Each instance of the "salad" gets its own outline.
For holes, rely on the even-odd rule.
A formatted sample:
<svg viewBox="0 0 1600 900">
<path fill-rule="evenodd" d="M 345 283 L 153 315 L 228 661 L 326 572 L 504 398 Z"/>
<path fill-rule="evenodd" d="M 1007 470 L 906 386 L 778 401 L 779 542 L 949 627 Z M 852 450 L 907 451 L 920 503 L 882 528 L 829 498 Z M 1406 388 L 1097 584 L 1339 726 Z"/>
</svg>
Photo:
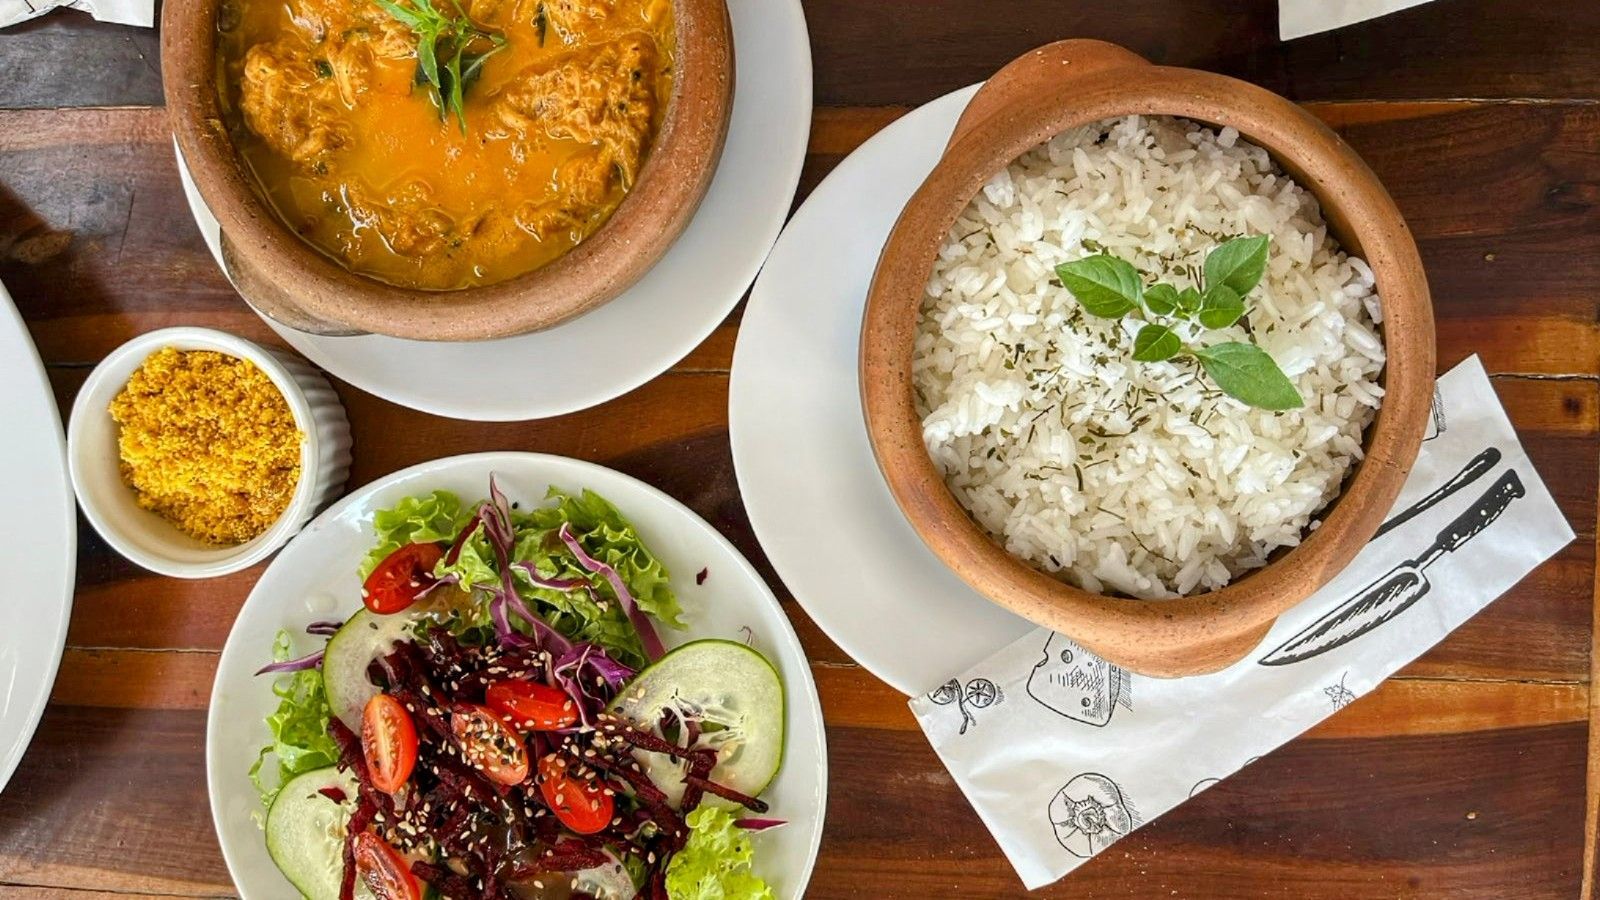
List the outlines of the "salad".
<svg viewBox="0 0 1600 900">
<path fill-rule="evenodd" d="M 266 721 L 273 737 L 249 772 L 263 799 L 266 849 L 286 878 L 309 900 L 467 898 L 571 898 L 669 900 L 773 897 L 771 889 L 753 872 L 752 832 L 780 825 L 759 797 L 782 765 L 785 689 L 771 662 L 739 640 L 697 640 L 667 651 L 657 626 L 681 627 L 681 613 L 668 573 L 617 509 L 594 492 L 551 489 L 544 505 L 520 510 L 490 481 L 487 499 L 469 507 L 448 491 L 410 497 L 374 516 L 375 546 L 356 566 L 364 606 L 344 622 L 312 622 L 305 631 L 326 643 L 312 654 L 291 659 L 294 636 L 280 632 L 264 674 L 274 674 L 279 706 Z"/>
</svg>

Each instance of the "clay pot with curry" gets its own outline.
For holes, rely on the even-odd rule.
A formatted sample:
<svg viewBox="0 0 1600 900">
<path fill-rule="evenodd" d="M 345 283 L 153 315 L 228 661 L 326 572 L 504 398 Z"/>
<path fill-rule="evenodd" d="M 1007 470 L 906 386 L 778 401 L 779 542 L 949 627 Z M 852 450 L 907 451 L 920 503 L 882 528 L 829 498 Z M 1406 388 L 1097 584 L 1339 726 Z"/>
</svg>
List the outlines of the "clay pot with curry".
<svg viewBox="0 0 1600 900">
<path fill-rule="evenodd" d="M 224 262 L 230 277 L 251 304 L 283 324 L 320 334 L 373 332 L 426 340 L 484 340 L 550 327 L 609 300 L 643 275 L 685 227 L 709 185 L 725 135 L 732 94 L 732 52 L 724 0 L 172 0 L 164 7 L 163 53 L 168 99 L 180 148 L 204 199 L 222 225 Z"/>
</svg>

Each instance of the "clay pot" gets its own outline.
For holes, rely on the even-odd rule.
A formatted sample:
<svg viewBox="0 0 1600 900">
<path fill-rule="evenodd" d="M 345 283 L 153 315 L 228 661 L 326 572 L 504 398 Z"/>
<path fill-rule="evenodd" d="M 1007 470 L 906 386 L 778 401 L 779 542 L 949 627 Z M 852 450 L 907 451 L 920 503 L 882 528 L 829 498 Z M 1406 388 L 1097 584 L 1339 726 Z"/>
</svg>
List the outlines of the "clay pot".
<svg viewBox="0 0 1600 900">
<path fill-rule="evenodd" d="M 176 139 L 202 197 L 221 224 L 224 267 L 236 287 L 254 307 L 284 325 L 317 334 L 377 333 L 420 340 L 460 341 L 493 339 L 549 328 L 609 301 L 637 281 L 669 248 L 689 222 L 709 186 L 724 143 L 731 109 L 734 77 L 733 45 L 725 0 L 675 0 L 676 46 L 674 93 L 633 188 L 605 224 L 563 257 L 532 272 L 495 284 L 445 292 L 403 288 L 350 272 L 296 236 L 266 205 L 234 147 L 220 113 L 215 60 L 219 0 L 167 0 L 162 15 L 162 61 L 165 97 Z"/>
<path fill-rule="evenodd" d="M 867 300 L 860 357 L 862 396 L 870 442 L 894 498 L 919 535 L 943 562 L 985 597 L 1037 623 L 1064 633 L 1111 661 L 1148 675 L 1175 676 L 1215 671 L 1240 659 L 1259 643 L 1278 616 L 1313 593 L 1344 568 L 1372 536 L 1392 507 L 1420 447 L 1434 389 L 1435 353 L 1432 307 L 1420 259 L 1408 228 L 1376 176 L 1338 136 L 1298 106 L 1261 88 L 1212 73 L 1153 65 L 1121 47 L 1094 41 L 1065 41 L 1033 51 L 1004 68 L 978 92 L 966 110 L 942 159 L 908 203 L 883 249 Z M 1370 263 L 1383 304 L 1388 361 L 1383 377 L 1386 400 L 1365 436 L 1366 455 L 1304 542 L 1220 590 L 1173 600 L 1147 601 L 1098 595 L 1063 583 L 1007 553 L 973 521 L 946 487 L 924 446 L 912 388 L 913 343 L 931 265 L 952 223 L 988 179 L 1024 152 L 1067 129 L 1128 114 L 1166 114 L 1233 128 L 1269 152 L 1282 167 L 1320 200 L 1324 216 L 1344 249 Z"/>
</svg>

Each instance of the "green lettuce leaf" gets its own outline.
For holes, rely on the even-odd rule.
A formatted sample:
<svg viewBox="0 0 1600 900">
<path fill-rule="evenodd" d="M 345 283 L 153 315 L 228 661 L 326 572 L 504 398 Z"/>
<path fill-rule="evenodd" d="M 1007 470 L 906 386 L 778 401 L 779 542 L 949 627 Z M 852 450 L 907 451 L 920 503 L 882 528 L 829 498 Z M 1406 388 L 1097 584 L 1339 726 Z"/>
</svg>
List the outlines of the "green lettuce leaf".
<svg viewBox="0 0 1600 900">
<path fill-rule="evenodd" d="M 359 575 L 363 580 L 387 556 L 407 543 L 452 541 L 471 516 L 471 509 L 464 510 L 458 497 L 447 491 L 435 491 L 427 495 L 405 498 L 392 509 L 376 511 L 373 518 L 373 528 L 378 541 L 359 566 Z"/>
<path fill-rule="evenodd" d="M 682 627 L 681 610 L 670 587 L 668 571 L 644 546 L 636 530 L 613 505 L 596 493 L 586 489 L 574 496 L 552 486 L 546 496 L 557 505 L 532 509 L 525 518 L 540 532 L 555 532 L 563 522 L 569 523 L 588 553 L 616 569 L 643 610 L 659 620 L 674 627 Z M 596 576 L 590 579 L 602 589 L 602 596 L 613 597 L 613 592 L 605 580 Z M 563 548 L 560 553 L 578 575 L 588 575 Z"/>
<path fill-rule="evenodd" d="M 320 669 L 310 669 L 283 675 L 276 680 L 272 689 L 280 699 L 279 708 L 265 720 L 274 739 L 263 748 L 249 771 L 249 778 L 261 794 L 263 806 L 269 806 L 279 787 L 295 776 L 335 764 L 340 757 L 339 748 L 327 731 L 331 715 Z M 273 659 L 279 662 L 291 659 L 291 639 L 288 631 L 280 631 L 274 641 Z M 269 756 L 276 757 L 278 778 L 270 786 L 264 781 L 263 772 Z"/>
<path fill-rule="evenodd" d="M 685 821 L 691 830 L 686 846 L 669 862 L 666 878 L 667 893 L 672 900 L 771 900 L 774 896 L 771 888 L 751 871 L 753 849 L 749 836 L 734 824 L 735 818 L 724 809 L 702 805 L 687 815 Z"/>
<path fill-rule="evenodd" d="M 512 513 L 513 535 L 511 562 L 532 564 L 542 578 L 587 582 L 592 592 L 565 592 L 538 587 L 519 573 L 512 578 L 519 595 L 531 609 L 569 639 L 596 643 L 618 661 L 636 668 L 648 663 L 637 633 L 618 601 L 608 580 L 583 568 L 558 536 L 559 528 L 568 525 L 589 554 L 616 569 L 642 610 L 664 624 L 682 628 L 682 614 L 663 564 L 645 548 L 636 530 L 613 505 L 591 490 L 572 495 L 553 486 L 546 497 L 552 503 Z M 429 497 L 413 498 L 375 517 L 381 543 L 368 555 L 369 566 L 404 543 L 419 540 L 452 540 L 472 511 L 462 511 L 456 497 L 438 491 Z M 454 575 L 464 589 L 485 588 L 498 590 L 502 584 L 492 547 L 481 529 L 465 540 L 455 561 L 436 570 L 440 577 Z M 487 598 L 480 593 L 459 618 L 462 628 L 484 628 L 489 623 Z M 525 628 L 518 617 L 513 616 L 514 625 Z"/>
<path fill-rule="evenodd" d="M 501 581 L 500 576 L 495 567 L 494 553 L 480 525 L 463 543 L 455 562 L 446 566 L 442 561 L 435 573 L 441 577 L 455 575 L 463 591 L 477 588 L 499 588 Z"/>
</svg>

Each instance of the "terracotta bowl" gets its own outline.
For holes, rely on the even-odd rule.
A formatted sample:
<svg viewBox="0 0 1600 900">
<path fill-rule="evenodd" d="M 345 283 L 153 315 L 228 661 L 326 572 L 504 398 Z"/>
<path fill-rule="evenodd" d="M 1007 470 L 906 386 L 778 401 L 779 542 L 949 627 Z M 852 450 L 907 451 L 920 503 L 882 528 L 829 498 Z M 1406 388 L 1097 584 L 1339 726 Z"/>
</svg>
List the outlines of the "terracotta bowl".
<svg viewBox="0 0 1600 900">
<path fill-rule="evenodd" d="M 411 339 L 453 341 L 484 340 L 546 329 L 597 307 L 631 286 L 663 255 L 688 224 L 710 184 L 725 140 L 733 94 L 734 68 L 731 29 L 725 0 L 674 0 L 677 37 L 674 92 L 635 185 L 606 223 L 573 250 L 542 268 L 499 283 L 447 292 L 402 288 L 350 272 L 296 236 L 268 207 L 232 142 L 219 110 L 216 53 L 218 0 L 166 0 L 162 21 L 162 63 L 166 102 L 179 147 L 204 200 L 221 224 L 223 265 L 238 290 L 258 310 L 292 328 L 319 334 L 379 333 Z"/>
<path fill-rule="evenodd" d="M 1278 616 L 1313 593 L 1347 565 L 1388 514 L 1420 447 L 1431 402 L 1435 367 L 1434 326 L 1428 289 L 1413 238 L 1393 202 L 1370 169 L 1328 128 L 1288 100 L 1243 82 L 1206 72 L 1157 66 L 1118 46 L 1092 41 L 1067 41 L 1035 50 L 1004 68 L 978 92 L 966 110 L 942 159 L 908 203 L 888 239 L 870 288 L 863 325 L 860 370 L 866 425 L 877 460 L 898 505 L 925 542 L 954 572 L 989 599 L 1039 624 L 1066 633 L 1109 660 L 1148 675 L 1176 676 L 1214 671 L 1240 659 L 1259 643 Z M 1148 601 L 1098 595 L 1066 584 L 1011 556 L 972 520 L 945 485 L 924 445 L 912 388 L 913 343 L 931 265 L 953 222 L 989 178 L 1024 152 L 1067 129 L 1127 114 L 1166 114 L 1237 129 L 1244 137 L 1269 151 L 1280 165 L 1320 200 L 1324 216 L 1344 248 L 1371 264 L 1382 300 L 1388 360 L 1383 376 L 1386 399 L 1365 436 L 1366 456 L 1304 542 L 1222 589 L 1174 600 Z"/>
</svg>

